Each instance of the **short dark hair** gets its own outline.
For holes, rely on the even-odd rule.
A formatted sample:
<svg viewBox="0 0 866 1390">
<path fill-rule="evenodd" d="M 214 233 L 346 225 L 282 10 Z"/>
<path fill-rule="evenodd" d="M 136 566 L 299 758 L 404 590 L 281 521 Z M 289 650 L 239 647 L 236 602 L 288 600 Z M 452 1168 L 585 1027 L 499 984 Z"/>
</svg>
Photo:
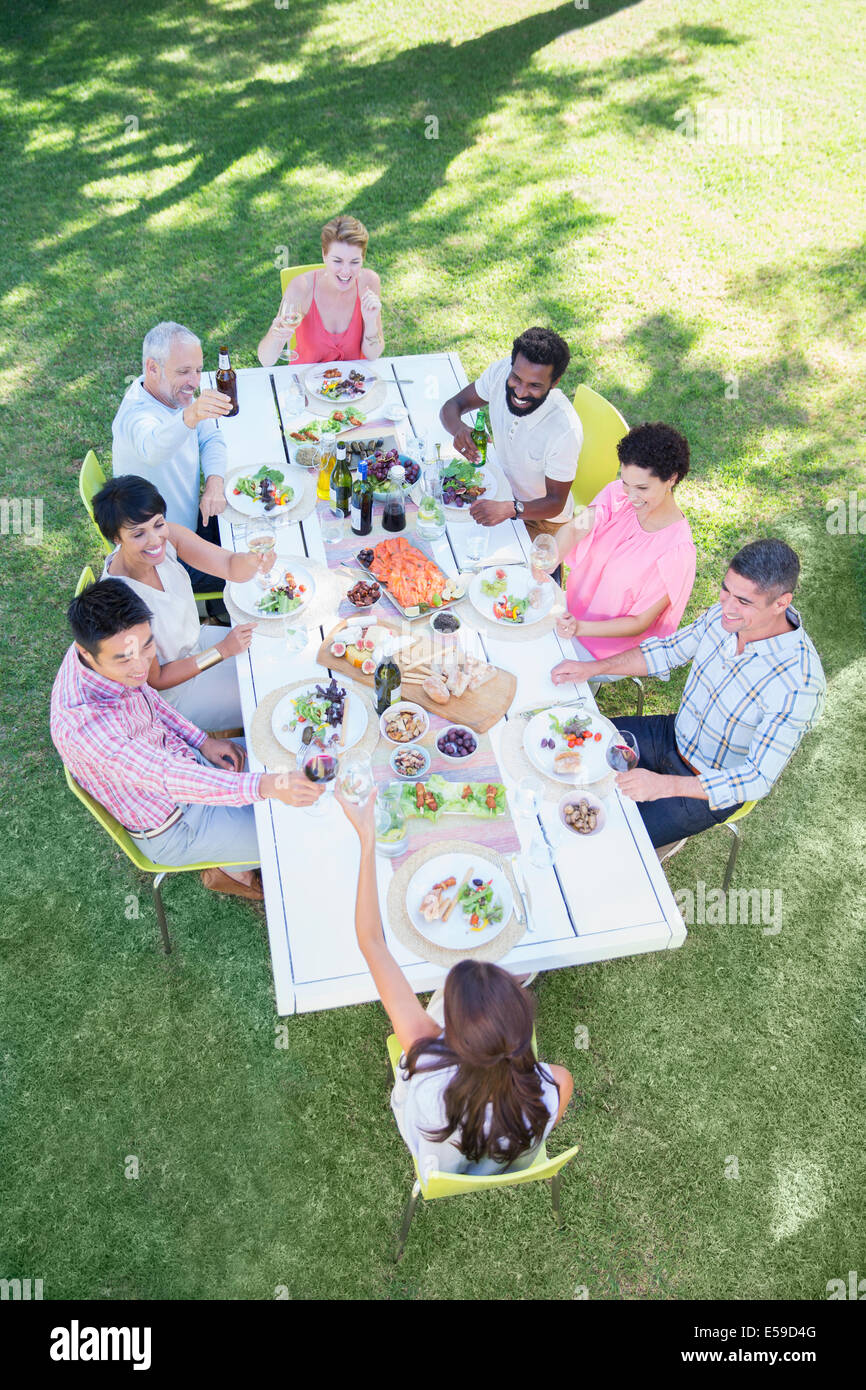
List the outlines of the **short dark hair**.
<svg viewBox="0 0 866 1390">
<path fill-rule="evenodd" d="M 647 423 L 632 428 L 618 443 L 617 452 L 620 463 L 643 468 L 662 481 L 667 481 L 675 475 L 678 484 L 688 472 L 690 465 L 690 454 L 688 442 L 675 428 L 661 422 Z"/>
<path fill-rule="evenodd" d="M 107 541 L 115 544 L 122 526 L 134 526 L 149 520 L 157 514 L 166 515 L 166 501 L 152 483 L 136 475 L 123 475 L 108 480 L 92 499 L 94 520 Z"/>
<path fill-rule="evenodd" d="M 775 599 L 781 594 L 794 592 L 799 578 L 800 561 L 795 551 L 783 541 L 771 537 L 749 543 L 732 558 L 729 568 L 739 575 L 753 582 L 764 593 Z"/>
<path fill-rule="evenodd" d="M 553 380 L 558 380 L 564 373 L 570 363 L 570 351 L 564 339 L 550 329 L 534 325 L 526 330 L 513 341 L 511 360 L 513 364 L 519 352 L 528 361 L 537 365 L 551 365 Z"/>
<path fill-rule="evenodd" d="M 144 602 L 131 587 L 119 579 L 108 578 L 87 586 L 69 605 L 67 615 L 75 641 L 92 655 L 97 656 L 100 642 L 144 622 L 151 622 L 152 614 Z"/>
</svg>

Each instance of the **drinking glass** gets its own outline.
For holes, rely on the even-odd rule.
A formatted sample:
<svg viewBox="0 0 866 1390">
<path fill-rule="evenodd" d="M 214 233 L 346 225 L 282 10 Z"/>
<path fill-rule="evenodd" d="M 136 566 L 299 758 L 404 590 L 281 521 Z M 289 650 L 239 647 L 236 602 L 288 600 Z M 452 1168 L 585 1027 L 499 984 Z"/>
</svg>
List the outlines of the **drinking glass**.
<svg viewBox="0 0 866 1390">
<path fill-rule="evenodd" d="M 339 757 L 338 786 L 345 797 L 357 805 L 365 803 L 374 787 L 374 780 L 370 755 L 360 750 L 350 750 Z"/>
<path fill-rule="evenodd" d="M 285 628 L 286 648 L 288 655 L 296 655 L 303 651 L 306 647 L 309 639 L 309 635 L 305 628 L 296 628 L 289 627 Z"/>
<path fill-rule="evenodd" d="M 534 577 L 539 582 L 539 575 L 550 575 L 556 569 L 559 562 L 557 547 L 554 539 L 550 534 L 540 533 L 533 542 L 530 553 L 530 566 Z"/>
<path fill-rule="evenodd" d="M 323 543 L 327 545 L 333 545 L 338 543 L 343 539 L 345 518 L 342 513 L 330 509 L 321 516 L 320 524 Z"/>
<path fill-rule="evenodd" d="M 296 417 L 304 411 L 305 405 L 305 396 L 297 376 L 293 376 L 288 386 L 278 397 L 282 412 L 288 417 Z"/>
<path fill-rule="evenodd" d="M 485 528 L 473 525 L 467 537 L 466 548 L 467 559 L 474 564 L 478 564 L 486 557 L 489 546 L 489 534 Z"/>
<path fill-rule="evenodd" d="M 333 782 L 337 774 L 338 761 L 336 755 L 330 751 L 323 751 L 317 748 L 312 748 L 303 753 L 302 768 L 305 776 L 313 783 L 324 786 L 324 794 L 315 802 L 303 808 L 307 814 L 318 816 L 325 814 L 326 808 L 327 794 L 333 790 Z"/>
<path fill-rule="evenodd" d="M 561 838 L 558 828 L 546 829 L 542 824 L 530 843 L 529 854 L 530 863 L 537 868 L 549 868 L 554 865 L 557 851 L 561 842 Z"/>
<path fill-rule="evenodd" d="M 415 435 L 411 435 L 407 440 L 405 453 L 423 469 L 425 461 L 425 443 L 423 439 Z"/>
<path fill-rule="evenodd" d="M 606 750 L 606 760 L 609 766 L 617 772 L 624 772 L 636 767 L 639 761 L 639 749 L 636 737 L 628 730 L 619 729 Z"/>
<path fill-rule="evenodd" d="M 536 778 L 526 775 L 515 784 L 514 799 L 515 810 L 518 816 L 530 819 L 536 815 L 540 809 L 542 798 L 542 786 Z"/>
<path fill-rule="evenodd" d="M 266 517 L 249 520 L 245 529 L 245 540 L 249 551 L 268 560 L 268 564 L 258 571 L 255 576 L 256 581 L 261 588 L 266 589 L 272 584 L 271 574 L 274 566 L 275 557 L 276 533 L 274 524 Z"/>
<path fill-rule="evenodd" d="M 381 792 L 376 802 L 375 813 L 376 850 L 386 857 L 397 857 L 405 851 L 408 841 L 405 818 L 400 804 L 401 787 L 385 787 Z"/>
<path fill-rule="evenodd" d="M 294 302 L 290 302 L 284 305 L 282 316 L 285 324 L 290 327 L 292 337 L 296 328 L 302 322 L 303 314 L 298 304 Z M 286 356 L 289 363 L 293 363 L 299 360 L 299 354 L 295 348 L 291 347 L 289 342 L 286 348 Z"/>
</svg>

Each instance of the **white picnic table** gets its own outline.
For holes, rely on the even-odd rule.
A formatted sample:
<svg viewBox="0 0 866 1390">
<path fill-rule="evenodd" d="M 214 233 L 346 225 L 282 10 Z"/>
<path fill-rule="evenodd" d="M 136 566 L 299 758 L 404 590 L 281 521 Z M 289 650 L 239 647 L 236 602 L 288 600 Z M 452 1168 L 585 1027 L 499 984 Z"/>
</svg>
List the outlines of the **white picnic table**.
<svg viewBox="0 0 866 1390">
<path fill-rule="evenodd" d="M 542 971 L 680 946 L 686 937 L 685 926 L 635 804 L 616 794 L 607 801 L 608 822 L 603 834 L 584 840 L 570 836 L 562 841 L 553 867 L 533 867 L 526 852 L 535 826 L 514 815 L 534 927 L 500 963 L 514 972 Z M 355 939 L 354 912 L 359 855 L 357 836 L 332 797 L 326 815 L 317 818 L 273 800 L 256 803 L 255 810 L 277 1012 L 286 1015 L 370 1001 L 379 997 Z M 294 369 L 280 366 L 238 370 L 239 416 L 219 422 L 228 448 L 228 469 L 284 458 L 279 400 Z M 375 416 L 387 418 L 387 406 L 402 401 L 409 413 L 405 427 L 422 438 L 430 432 L 450 448 L 450 439 L 437 418 L 442 403 L 468 382 L 456 352 L 379 359 L 374 368 L 389 384 L 386 406 Z M 316 627 L 304 651 L 289 654 L 283 641 L 257 634 L 237 665 L 250 770 L 265 771 L 248 740 L 255 708 L 273 689 L 308 677 L 323 678 L 315 656 L 326 632 Z M 517 676 L 513 711 L 585 697 L 593 705 L 587 686 L 553 686 L 549 672 L 571 647 L 551 633 L 521 642 L 483 639 L 489 660 Z M 386 907 L 388 886 L 394 871 L 391 861 L 377 855 L 379 896 L 387 942 L 416 993 L 440 986 L 446 971 L 414 955 L 390 932 Z M 280 528 L 276 553 L 327 562 L 316 513 Z M 442 571 L 454 576 L 464 561 L 469 524 L 456 521 L 433 549 Z M 508 522 L 492 529 L 491 546 L 528 556 L 530 544 L 523 522 Z M 220 517 L 221 544 L 228 549 L 246 549 L 243 528 Z M 489 731 L 509 797 L 514 782 L 499 758 L 504 719 Z M 555 802 L 545 802 L 541 820 L 551 829 L 557 814 Z M 295 425 L 288 417 L 282 422 L 286 436 Z M 462 831 L 471 843 L 471 828 Z"/>
</svg>

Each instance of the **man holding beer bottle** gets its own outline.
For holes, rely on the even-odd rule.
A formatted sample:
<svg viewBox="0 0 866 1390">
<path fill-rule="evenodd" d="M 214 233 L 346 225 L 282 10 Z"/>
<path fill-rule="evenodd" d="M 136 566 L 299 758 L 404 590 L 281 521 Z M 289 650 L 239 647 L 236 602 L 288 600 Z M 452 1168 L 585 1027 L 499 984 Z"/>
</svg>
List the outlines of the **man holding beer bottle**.
<svg viewBox="0 0 866 1390">
<path fill-rule="evenodd" d="M 189 528 L 212 543 L 220 544 L 216 518 L 225 508 L 224 479 L 227 457 L 225 444 L 217 429 L 216 420 L 233 412 L 233 400 L 227 395 L 207 388 L 197 396 L 203 365 L 201 341 L 186 327 L 170 320 L 152 327 L 144 339 L 142 351 L 143 375 L 131 384 L 113 421 L 113 476 L 133 474 L 150 481 L 166 500 L 166 520 Z M 186 566 L 196 592 L 222 589 L 225 581 Z M 206 482 L 201 491 L 201 474 Z"/>
<path fill-rule="evenodd" d="M 453 437 L 455 449 L 473 463 L 483 463 L 471 429 L 460 417 L 489 403 L 489 416 L 495 442 L 496 456 L 513 491 L 511 501 L 477 500 L 469 511 L 479 525 L 492 526 L 510 519 L 523 519 L 532 538 L 541 531 L 555 532 L 573 517 L 571 490 L 582 442 L 582 425 L 571 403 L 557 387 L 570 361 L 569 347 L 557 333 L 542 327 L 531 327 L 514 340 L 511 355 L 490 365 L 480 377 L 447 401 L 440 412 L 440 420 Z"/>
</svg>

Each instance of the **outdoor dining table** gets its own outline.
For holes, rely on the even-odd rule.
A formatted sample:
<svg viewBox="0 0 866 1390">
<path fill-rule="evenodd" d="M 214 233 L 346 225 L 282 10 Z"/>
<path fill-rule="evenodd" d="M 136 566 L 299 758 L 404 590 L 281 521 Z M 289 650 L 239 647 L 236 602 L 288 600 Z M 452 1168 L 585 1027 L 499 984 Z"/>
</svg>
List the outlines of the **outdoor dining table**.
<svg viewBox="0 0 866 1390">
<path fill-rule="evenodd" d="M 530 902 L 532 927 L 499 963 L 515 973 L 523 974 L 681 946 L 686 928 L 635 804 L 615 791 L 608 799 L 605 831 L 578 845 L 567 830 L 560 839 L 553 866 L 535 867 L 526 852 L 539 824 L 513 815 Z M 355 938 L 354 916 L 359 850 L 356 834 L 331 795 L 325 814 L 315 817 L 271 799 L 254 805 L 277 1009 L 281 1016 L 374 1000 L 379 997 Z M 296 367 L 280 366 L 237 371 L 239 415 L 219 422 L 228 453 L 228 470 L 280 460 L 294 420 L 285 417 L 284 396 Z M 453 447 L 437 416 L 442 403 L 468 382 L 456 352 L 378 359 L 373 368 L 388 385 L 386 405 L 376 415 L 387 418 L 390 406 L 406 409 L 409 432 Z M 276 688 L 308 678 L 322 680 L 325 674 L 315 657 L 327 630 L 312 629 L 305 650 L 290 653 L 285 642 L 258 633 L 237 665 L 250 770 L 263 771 L 248 736 L 256 708 Z M 512 712 L 571 701 L 582 695 L 595 708 L 587 686 L 553 685 L 549 671 L 571 651 L 552 631 L 519 642 L 482 637 L 489 660 L 517 677 Z M 386 908 L 387 890 L 394 871 L 391 861 L 377 855 L 377 876 L 384 929 L 389 946 L 416 992 L 435 989 L 444 982 L 444 969 L 414 955 L 390 931 Z M 287 516 L 278 533 L 277 557 L 328 563 L 316 512 L 296 523 Z M 462 521 L 447 526 L 446 536 L 432 545 L 441 570 L 453 577 L 466 563 L 466 542 L 473 526 Z M 528 557 L 531 543 L 523 523 L 508 521 L 492 529 L 492 545 Z M 220 516 L 221 542 L 228 549 L 245 550 L 244 527 Z M 506 715 L 489 734 L 510 799 L 514 783 L 499 754 Z M 556 802 L 543 802 L 542 823 L 552 831 L 558 813 Z M 471 821 L 461 820 L 461 835 L 471 844 Z M 385 618 L 388 600 L 379 603 Z"/>
</svg>

